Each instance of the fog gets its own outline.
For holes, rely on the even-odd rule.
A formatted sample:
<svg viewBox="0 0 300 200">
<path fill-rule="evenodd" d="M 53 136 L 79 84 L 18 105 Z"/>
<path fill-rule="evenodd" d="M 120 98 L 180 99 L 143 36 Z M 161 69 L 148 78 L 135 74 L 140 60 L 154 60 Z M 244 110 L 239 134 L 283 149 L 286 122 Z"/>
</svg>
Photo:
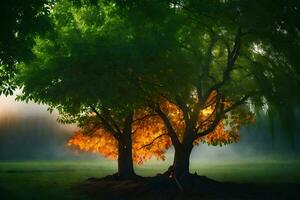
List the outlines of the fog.
<svg viewBox="0 0 300 200">
<path fill-rule="evenodd" d="M 4 97 L 0 96 L 0 160 L 44 160 L 87 159 L 101 159 L 100 156 L 79 152 L 69 148 L 66 144 L 69 138 L 78 128 L 74 125 L 67 125 L 59 124 L 56 120 L 57 116 L 57 112 L 49 113 L 46 105 L 39 105 L 32 102 L 27 103 L 23 102 L 15 102 L 15 96 Z"/>
<path fill-rule="evenodd" d="M 47 110 L 47 106 L 43 105 L 38 105 L 31 102 L 27 104 L 23 102 L 14 102 L 14 96 L 8 97 L 0 97 L 0 160 L 49 160 L 84 159 L 105 159 L 99 155 L 87 153 L 82 153 L 69 148 L 66 144 L 68 139 L 77 129 L 75 125 L 64 125 L 60 124 L 56 121 L 57 113 L 50 114 Z M 220 147 L 209 146 L 205 144 L 201 144 L 193 149 L 191 162 L 210 161 L 243 160 L 261 158 L 288 158 L 299 157 L 300 153 L 300 138 L 299 134 L 300 128 L 296 129 L 293 140 L 287 137 L 277 128 L 273 136 L 270 134 L 268 129 L 260 119 L 256 124 L 251 126 L 242 128 L 240 140 L 237 144 L 232 144 Z M 172 149 L 167 152 L 168 163 L 172 158 L 173 152 Z"/>
</svg>

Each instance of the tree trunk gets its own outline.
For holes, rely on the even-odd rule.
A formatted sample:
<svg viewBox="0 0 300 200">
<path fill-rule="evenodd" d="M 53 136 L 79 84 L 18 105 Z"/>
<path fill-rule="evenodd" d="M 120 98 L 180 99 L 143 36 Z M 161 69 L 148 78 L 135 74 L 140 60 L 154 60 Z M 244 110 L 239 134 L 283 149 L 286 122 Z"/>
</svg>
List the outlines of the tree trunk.
<svg viewBox="0 0 300 200">
<path fill-rule="evenodd" d="M 134 177 L 135 176 L 134 167 L 133 169 L 132 150 L 132 142 L 131 135 L 126 133 L 123 133 L 122 136 L 123 136 L 121 140 L 118 141 L 118 175 L 120 179 L 129 179 Z"/>
<path fill-rule="evenodd" d="M 175 147 L 175 154 L 174 158 L 173 167 L 174 174 L 178 180 L 179 179 L 180 179 L 188 175 L 189 175 L 190 156 L 193 146 L 191 145 L 183 145 L 179 147 L 181 148 L 176 147 L 178 148 Z"/>
</svg>

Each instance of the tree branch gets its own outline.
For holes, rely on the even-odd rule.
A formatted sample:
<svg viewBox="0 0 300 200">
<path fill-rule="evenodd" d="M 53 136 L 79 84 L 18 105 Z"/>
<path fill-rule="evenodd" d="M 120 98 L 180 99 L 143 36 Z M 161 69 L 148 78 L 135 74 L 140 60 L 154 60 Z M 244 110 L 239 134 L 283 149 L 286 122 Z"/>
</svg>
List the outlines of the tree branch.
<svg viewBox="0 0 300 200">
<path fill-rule="evenodd" d="M 103 107 L 102 107 L 105 113 L 107 118 L 109 118 L 109 119 L 112 123 L 113 126 L 116 130 L 116 132 L 121 133 L 123 132 L 121 130 L 111 115 L 109 110 L 107 108 Z"/>
<path fill-rule="evenodd" d="M 217 103 L 215 109 L 216 114 L 215 118 L 209 127 L 205 130 L 201 132 L 194 135 L 194 140 L 195 140 L 212 132 L 217 126 L 221 120 L 223 115 L 224 105 L 223 100 L 225 99 L 220 95 L 218 95 L 217 99 Z"/>
<path fill-rule="evenodd" d="M 167 116 L 161 109 L 159 105 L 156 105 L 155 108 L 155 113 L 156 111 L 161 118 L 163 120 L 168 132 L 168 134 L 171 138 L 173 145 L 179 147 L 181 144 L 174 129 L 173 128 L 171 123 Z"/>
<path fill-rule="evenodd" d="M 247 98 L 249 98 L 255 94 L 257 93 L 255 92 L 256 93 L 246 95 L 240 99 L 240 100 L 236 102 L 231 106 L 228 108 L 224 110 L 224 114 L 227 114 L 225 113 L 229 112 L 237 107 L 241 105 L 246 101 L 249 99 Z"/>
<path fill-rule="evenodd" d="M 158 114 L 149 114 L 147 115 L 142 116 L 144 117 L 134 119 L 133 122 L 134 123 L 140 121 L 142 121 L 148 118 L 155 117 L 153 116 L 158 116 Z"/>
<path fill-rule="evenodd" d="M 115 138 L 118 138 L 119 137 L 119 133 L 115 131 L 107 120 L 97 111 L 95 107 L 94 108 L 91 104 L 89 105 L 93 112 L 99 117 L 103 124 L 105 129 L 109 131 Z"/>
<path fill-rule="evenodd" d="M 187 123 L 188 122 L 190 118 L 189 113 L 189 109 L 186 104 L 178 94 L 175 99 L 177 104 L 175 105 L 177 106 L 182 110 L 184 119 Z"/>
<path fill-rule="evenodd" d="M 217 38 L 214 33 L 212 33 L 211 38 L 211 40 L 207 49 L 205 56 L 205 60 L 203 64 L 203 71 L 199 78 L 196 88 L 197 90 L 197 94 L 199 101 L 198 103 L 200 104 L 204 104 L 206 99 L 207 98 L 203 98 L 202 83 L 202 81 L 203 77 L 207 77 L 213 79 L 214 81 L 214 78 L 213 77 L 209 75 L 209 72 L 212 60 L 212 51 L 214 46 L 217 41 Z"/>
<path fill-rule="evenodd" d="M 219 112 L 220 113 L 216 113 L 216 117 L 215 118 L 211 125 L 210 125 L 208 129 L 205 130 L 200 133 L 198 133 L 195 137 L 195 139 L 199 139 L 198 138 L 206 135 L 210 133 L 216 128 L 219 123 L 223 118 L 224 115 L 232 110 L 246 102 L 250 97 L 258 93 L 259 92 L 253 92 L 253 93 L 246 95 L 240 99 L 240 100 L 236 102 L 231 106 L 228 108 L 224 109 L 224 105 L 225 104 L 221 103 L 221 108 Z"/>
<path fill-rule="evenodd" d="M 209 32 L 213 32 L 213 30 L 209 25 L 198 19 L 199 15 L 201 15 L 207 18 L 213 20 L 217 20 L 215 19 L 211 16 L 203 13 L 204 12 L 200 13 L 194 10 L 193 9 L 186 6 L 182 3 L 180 1 L 176 1 L 172 3 L 175 3 L 173 4 L 178 6 L 180 7 L 191 14 L 190 16 L 189 14 L 190 17 L 198 23 L 204 26 Z"/>
<path fill-rule="evenodd" d="M 139 150 L 148 146 L 151 146 L 155 141 L 163 136 L 165 136 L 169 134 L 165 133 L 163 134 L 162 134 L 153 139 L 150 143 L 144 145 L 137 150 Z"/>
<path fill-rule="evenodd" d="M 209 96 L 211 92 L 215 90 L 219 90 L 225 83 L 229 81 L 230 77 L 230 74 L 233 69 L 234 66 L 239 54 L 241 46 L 241 39 L 240 41 L 241 35 L 241 27 L 239 27 L 237 31 L 237 33 L 235 37 L 233 49 L 231 50 L 228 44 L 227 47 L 227 53 L 228 51 L 227 58 L 227 62 L 226 67 L 223 73 L 223 76 L 222 81 L 219 82 L 212 86 L 206 93 L 203 99 L 204 99 L 205 102 L 206 100 Z"/>
</svg>

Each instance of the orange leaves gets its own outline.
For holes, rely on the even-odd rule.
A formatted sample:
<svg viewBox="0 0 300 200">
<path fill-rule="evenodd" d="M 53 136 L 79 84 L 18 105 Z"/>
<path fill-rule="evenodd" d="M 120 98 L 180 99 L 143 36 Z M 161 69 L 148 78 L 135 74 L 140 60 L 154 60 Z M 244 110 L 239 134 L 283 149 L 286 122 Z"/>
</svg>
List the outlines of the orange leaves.
<svg viewBox="0 0 300 200">
<path fill-rule="evenodd" d="M 206 143 L 210 145 L 221 145 L 225 144 L 234 143 L 239 140 L 239 130 L 242 124 L 249 123 L 247 122 L 253 120 L 253 117 L 251 113 L 247 113 L 244 118 L 243 109 L 239 109 L 235 112 L 231 112 L 221 120 L 213 130 L 209 134 L 202 137 L 194 141 L 194 145 L 198 145 L 201 142 Z M 182 142 L 184 137 L 188 133 L 186 129 L 186 122 L 184 118 L 184 111 L 179 108 L 175 103 L 163 99 L 160 104 L 162 109 L 167 115 L 180 141 Z M 208 97 L 202 109 L 200 109 L 198 113 L 198 117 L 196 123 L 193 128 L 199 130 L 201 132 L 206 130 L 213 124 L 216 117 L 216 109 L 217 92 L 213 90 Z M 196 90 L 191 94 L 192 101 L 187 104 L 186 105 L 190 113 L 188 113 L 189 116 L 193 115 L 192 112 L 196 111 L 196 107 L 199 102 Z M 234 103 L 229 100 L 225 100 L 223 103 L 225 109 L 229 108 Z"/>
<path fill-rule="evenodd" d="M 114 137 L 109 133 L 108 133 L 103 129 L 98 129 L 96 132 L 91 135 L 87 135 L 80 132 L 76 132 L 68 141 L 68 145 L 79 149 L 80 150 L 84 151 L 89 152 L 99 153 L 107 158 L 112 159 L 116 159 L 118 155 L 118 150 L 117 148 L 118 144 Z"/>
<path fill-rule="evenodd" d="M 185 121 L 184 120 L 183 111 L 174 103 L 170 102 L 165 99 L 161 99 L 160 105 L 161 109 L 168 117 L 172 125 L 172 126 L 176 133 L 179 140 L 180 141 L 182 142 L 186 125 Z"/>
<path fill-rule="evenodd" d="M 165 152 L 171 145 L 171 140 L 168 134 L 163 120 L 149 109 L 140 109 L 135 111 L 132 124 L 131 123 L 132 135 L 132 153 L 133 161 L 138 164 L 141 164 L 145 161 L 154 157 L 161 160 L 165 160 Z M 197 110 L 197 113 L 193 113 L 196 109 L 197 103 L 199 103 L 196 95 L 192 96 L 192 102 L 186 103 L 186 109 L 188 109 L 190 113 L 186 113 L 175 103 L 162 98 L 160 101 L 160 108 L 167 116 L 180 142 L 182 142 L 185 136 L 190 129 L 186 131 L 186 124 L 190 125 L 192 123 L 185 119 L 191 120 L 191 115 L 196 116 L 196 121 L 193 126 L 193 130 L 199 130 L 200 132 L 208 129 L 213 123 L 216 117 L 216 106 L 217 94 L 214 90 L 208 97 L 203 109 Z M 253 121 L 253 115 L 241 107 L 225 115 L 224 117 L 210 133 L 197 139 L 193 144 L 197 145 L 201 142 L 211 145 L 222 145 L 237 142 L 239 138 L 239 130 L 242 125 Z M 118 156 L 118 143 L 111 133 L 102 128 L 97 128 L 92 134 L 88 135 L 78 132 L 69 140 L 68 145 L 86 151 L 99 153 L 104 156 L 111 159 L 116 159 Z M 227 100 L 228 101 L 223 102 L 225 108 L 232 106 L 232 102 Z"/>
<path fill-rule="evenodd" d="M 160 118 L 156 115 L 151 114 L 149 110 L 139 110 L 135 113 L 132 125 L 132 153 L 133 161 L 137 164 L 141 164 L 145 161 L 150 159 L 154 157 L 161 160 L 165 160 L 165 151 L 171 146 L 171 142 L 169 138 L 166 134 L 165 128 Z M 111 133 L 102 128 L 100 128 L 91 134 L 86 134 L 78 132 L 74 134 L 72 138 L 68 141 L 68 145 L 83 151 L 98 153 L 110 159 L 117 159 L 118 155 L 118 142 Z"/>
<path fill-rule="evenodd" d="M 220 122 L 216 128 L 209 134 L 195 141 L 194 144 L 198 144 L 201 142 L 207 143 L 207 144 L 216 146 L 217 145 L 223 145 L 236 142 L 239 140 L 239 136 L 238 131 L 231 131 L 227 130 L 223 122 Z"/>
<path fill-rule="evenodd" d="M 146 160 L 150 159 L 155 156 L 158 159 L 165 160 L 165 151 L 171 146 L 171 142 L 169 138 L 166 134 L 165 127 L 160 117 L 144 110 L 138 110 L 135 114 L 135 122 L 131 125 L 134 132 L 132 139 L 134 140 L 132 145 L 133 149 L 133 159 L 136 163 L 141 164 Z"/>
<path fill-rule="evenodd" d="M 248 112 L 246 108 L 241 106 L 235 109 L 228 113 L 226 113 L 222 120 L 218 124 L 214 130 L 209 134 L 201 138 L 194 142 L 196 144 L 202 142 L 206 143 L 210 145 L 222 145 L 232 143 L 236 143 L 239 139 L 239 131 L 241 126 L 249 123 L 253 121 L 254 117 L 252 113 Z M 215 107 L 217 103 L 206 103 L 210 105 L 200 112 L 198 121 L 198 125 L 202 126 L 201 128 L 205 130 L 210 126 L 216 116 Z M 225 100 L 223 103 L 225 109 L 230 108 L 233 104 L 233 102 L 229 100 Z M 212 92 L 209 98 L 208 97 L 208 102 L 216 96 L 216 92 Z"/>
</svg>

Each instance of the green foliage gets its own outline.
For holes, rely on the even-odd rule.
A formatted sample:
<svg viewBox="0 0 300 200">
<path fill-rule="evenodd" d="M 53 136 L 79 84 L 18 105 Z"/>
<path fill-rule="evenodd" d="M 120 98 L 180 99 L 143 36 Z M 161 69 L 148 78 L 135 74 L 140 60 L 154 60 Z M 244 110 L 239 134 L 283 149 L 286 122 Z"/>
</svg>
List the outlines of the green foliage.
<svg viewBox="0 0 300 200">
<path fill-rule="evenodd" d="M 87 112 L 90 103 L 99 109 L 103 107 L 113 110 L 114 114 L 122 116 L 130 110 L 144 106 L 156 100 L 157 96 L 164 95 L 174 99 L 178 95 L 184 98 L 188 105 L 192 102 L 190 93 L 196 88 L 200 88 L 203 94 L 216 87 L 225 98 L 235 102 L 248 95 L 248 100 L 243 103 L 249 111 L 266 109 L 271 119 L 279 116 L 289 133 L 293 132 L 292 126 L 295 120 L 294 111 L 299 104 L 300 77 L 298 55 L 300 51 L 299 16 L 300 4 L 298 0 L 284 1 L 263 0 L 258 2 L 249 0 L 211 0 L 139 1 L 135 0 L 95 1 L 71 1 L 63 0 L 58 2 L 51 11 L 50 18 L 54 29 L 45 36 L 36 37 L 33 52 L 35 57 L 34 61 L 20 64 L 20 74 L 17 81 L 25 93 L 19 98 L 23 100 L 33 100 L 39 103 L 46 103 L 52 108 L 57 108 L 62 114 L 62 121 L 68 122 L 78 119 Z"/>
<path fill-rule="evenodd" d="M 45 36 L 36 37 L 33 52 L 35 59 L 31 62 L 24 62 L 19 65 L 20 73 L 16 80 L 23 89 L 23 95 L 18 98 L 24 100 L 33 100 L 38 103 L 44 103 L 59 110 L 61 114 L 61 120 L 65 122 L 80 120 L 82 115 L 86 115 L 90 112 L 89 108 L 91 104 L 98 109 L 107 108 L 116 116 L 123 118 L 126 111 L 150 104 L 152 100 L 164 93 L 173 93 L 188 85 L 191 72 L 190 62 L 185 57 L 184 53 L 174 39 L 176 32 L 181 26 L 173 20 L 173 15 L 168 15 L 160 22 L 150 19 L 145 19 L 137 24 L 127 19 L 114 3 L 100 1 L 96 4 L 82 1 L 80 5 L 64 0 L 58 2 L 51 11 L 50 18 L 54 30 Z M 183 77 L 178 78 L 179 74 Z"/>
<path fill-rule="evenodd" d="M 0 36 L 0 94 L 11 95 L 16 87 L 12 80 L 15 74 L 15 67 L 17 63 L 24 60 L 28 60 L 32 58 L 31 49 L 33 42 L 33 36 L 37 33 L 42 33 L 50 27 L 50 24 L 48 23 L 47 14 L 49 11 L 49 6 L 52 5 L 52 0 L 43 0 L 45 1 L 37 0 L 30 0 L 26 1 L 18 0 L 12 0 L 10 1 L 2 1 L 0 4 L 0 23 L 1 27 Z"/>
<path fill-rule="evenodd" d="M 182 44 L 190 53 L 190 60 L 196 53 L 195 60 L 190 61 L 194 63 L 199 63 L 200 72 L 198 82 L 194 84 L 205 92 L 222 82 L 221 87 L 217 87 L 222 95 L 233 101 L 237 101 L 246 95 L 250 96 L 249 100 L 245 102 L 249 110 L 265 110 L 271 121 L 278 119 L 282 122 L 282 126 L 291 137 L 293 135 L 295 122 L 295 111 L 300 102 L 299 94 L 300 86 L 300 63 L 298 58 L 300 51 L 300 29 L 299 16 L 300 0 L 282 1 L 278 0 L 274 1 L 269 0 L 255 1 L 248 0 L 244 1 L 227 0 L 223 1 L 216 0 L 214 1 L 180 0 L 178 1 L 169 1 L 177 6 L 177 11 L 186 16 L 186 24 L 183 29 L 181 40 Z M 237 53 L 237 57 L 228 73 L 228 77 L 223 77 L 228 67 L 230 50 L 234 49 L 235 44 L 241 44 Z M 210 42 L 215 40 L 213 48 L 209 51 Z M 206 53 L 211 52 L 211 57 Z"/>
</svg>

